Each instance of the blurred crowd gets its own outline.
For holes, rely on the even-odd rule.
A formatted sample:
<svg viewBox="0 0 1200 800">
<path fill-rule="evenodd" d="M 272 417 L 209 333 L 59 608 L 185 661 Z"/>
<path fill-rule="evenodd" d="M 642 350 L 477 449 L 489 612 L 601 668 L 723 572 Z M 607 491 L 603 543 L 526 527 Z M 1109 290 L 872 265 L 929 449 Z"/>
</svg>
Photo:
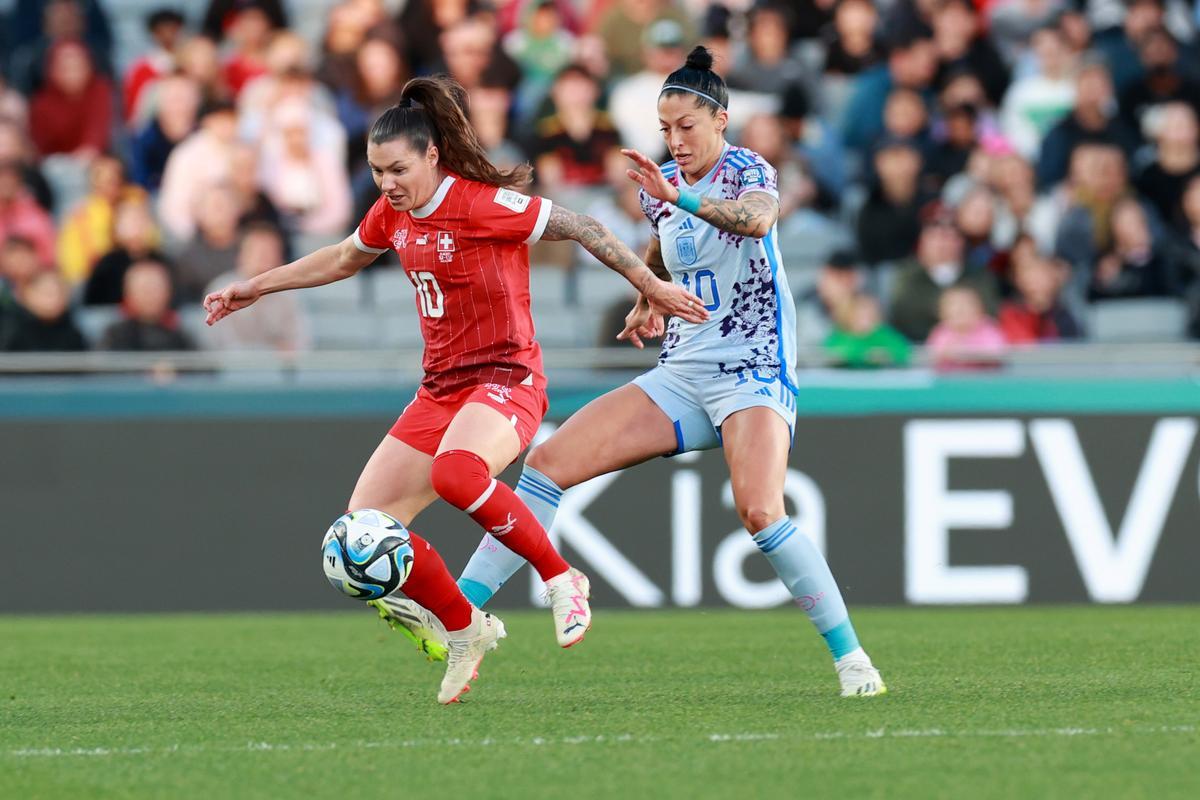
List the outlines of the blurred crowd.
<svg viewBox="0 0 1200 800">
<path fill-rule="evenodd" d="M 765 156 L 780 172 L 780 242 L 799 308 L 801 342 L 824 346 L 833 362 L 858 367 L 907 364 L 913 344 L 926 344 L 937 364 L 948 369 L 994 366 L 1013 348 L 1091 337 L 1098 310 L 1136 302 L 1143 322 L 1169 338 L 1200 337 L 1200 64 L 1196 36 L 1200 4 L 1183 0 L 276 0 L 197 0 L 138 5 L 146 32 L 135 47 L 113 33 L 114 0 L 10 0 L 0 22 L 0 351 L 232 349 L 304 350 L 314 342 L 301 303 L 287 293 L 196 338 L 179 323 L 207 291 L 346 236 L 377 196 L 365 159 L 365 131 L 411 76 L 448 72 L 468 89 L 471 121 L 496 164 L 534 163 L 536 191 L 586 209 L 638 248 L 649 234 L 618 149 L 626 145 L 666 159 L 653 108 L 663 80 L 698 42 L 710 47 L 731 89 L 729 138 Z M 578 251 L 546 246 L 533 254 L 539 269 L 596 270 Z M 98 306 L 115 310 L 104 330 L 81 332 L 75 312 Z"/>
</svg>

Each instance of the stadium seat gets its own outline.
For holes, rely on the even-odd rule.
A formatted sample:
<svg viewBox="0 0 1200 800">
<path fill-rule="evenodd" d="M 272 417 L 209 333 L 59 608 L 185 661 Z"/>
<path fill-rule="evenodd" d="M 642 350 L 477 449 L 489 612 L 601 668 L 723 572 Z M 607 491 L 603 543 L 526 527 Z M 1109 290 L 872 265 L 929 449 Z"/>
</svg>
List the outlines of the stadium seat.
<svg viewBox="0 0 1200 800">
<path fill-rule="evenodd" d="M 555 266 L 533 266 L 530 271 L 530 286 L 532 305 L 535 310 L 544 307 L 560 307 L 567 303 L 568 272 L 562 268 Z"/>
<path fill-rule="evenodd" d="M 401 307 L 414 310 L 414 287 L 402 270 L 397 268 L 372 269 L 358 276 L 365 281 L 366 303 L 369 307 L 392 310 Z"/>
<path fill-rule="evenodd" d="M 381 346 L 380 337 L 381 322 L 375 314 L 349 313 L 343 311 L 309 310 L 309 317 L 315 348 L 326 350 L 365 349 L 375 349 Z"/>
<path fill-rule="evenodd" d="M 1167 342 L 1181 340 L 1184 336 L 1187 319 L 1187 308 L 1184 301 L 1171 298 L 1132 298 L 1130 299 L 1106 300 L 1094 303 L 1090 309 L 1088 330 L 1091 338 L 1096 341 L 1113 342 Z"/>
<path fill-rule="evenodd" d="M 352 311 L 361 308 L 365 303 L 364 298 L 368 288 L 366 279 L 361 274 L 350 278 L 321 286 L 309 288 L 299 293 L 300 298 L 306 308 L 314 312 L 325 311 Z"/>
<path fill-rule="evenodd" d="M 632 302 L 634 295 L 634 290 L 624 278 L 612 271 L 604 268 L 582 268 L 577 273 L 577 290 L 578 306 L 601 312 L 619 299 L 627 298 Z"/>
</svg>

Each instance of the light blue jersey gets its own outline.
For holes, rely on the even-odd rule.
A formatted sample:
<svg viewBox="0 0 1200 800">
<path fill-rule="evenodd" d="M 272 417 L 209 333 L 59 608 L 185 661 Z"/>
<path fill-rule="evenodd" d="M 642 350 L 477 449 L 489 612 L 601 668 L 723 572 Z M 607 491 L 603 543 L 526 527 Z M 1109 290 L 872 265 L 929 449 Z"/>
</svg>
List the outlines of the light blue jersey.
<svg viewBox="0 0 1200 800">
<path fill-rule="evenodd" d="M 660 241 L 664 261 L 675 281 L 699 296 L 710 313 L 708 322 L 695 324 L 673 317 L 666 329 L 659 363 L 698 376 L 738 375 L 776 378 L 795 394 L 795 308 L 782 265 L 775 228 L 762 240 L 728 233 L 675 206 L 641 193 L 642 208 L 650 222 L 652 235 Z M 718 164 L 690 189 L 710 199 L 736 199 L 750 192 L 763 192 L 778 198 L 776 170 L 754 151 L 726 145 Z M 687 188 L 673 160 L 661 166 L 665 178 Z"/>
</svg>

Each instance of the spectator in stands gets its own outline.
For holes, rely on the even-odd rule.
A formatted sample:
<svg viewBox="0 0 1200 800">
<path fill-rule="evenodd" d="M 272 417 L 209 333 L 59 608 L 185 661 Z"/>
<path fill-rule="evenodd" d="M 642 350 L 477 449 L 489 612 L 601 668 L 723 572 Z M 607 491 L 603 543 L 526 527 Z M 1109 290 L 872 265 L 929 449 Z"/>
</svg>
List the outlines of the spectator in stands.
<svg viewBox="0 0 1200 800">
<path fill-rule="evenodd" d="M 985 310 L 983 299 L 975 287 L 955 284 L 942 292 L 938 302 L 939 322 L 929 334 L 927 344 L 936 367 L 941 370 L 959 370 L 997 367 L 1002 361 L 1006 350 L 1006 341 L 1000 328 Z"/>
<path fill-rule="evenodd" d="M 1155 160 L 1146 166 L 1136 178 L 1135 185 L 1140 195 L 1151 203 L 1162 220 L 1176 226 L 1182 221 L 1181 201 L 1186 186 L 1192 178 L 1200 173 L 1200 129 L 1195 111 L 1187 103 L 1171 102 L 1160 107 L 1149 128 L 1156 142 Z"/>
<path fill-rule="evenodd" d="M 2 160 L 0 164 L 0 243 L 13 236 L 20 236 L 34 243 L 41 265 L 50 266 L 54 265 L 54 252 L 55 232 L 53 222 L 49 214 L 37 204 L 31 193 L 24 185 L 22 179 L 22 164 L 14 160 Z"/>
<path fill-rule="evenodd" d="M 1111 216 L 1112 246 L 1096 263 L 1089 291 L 1089 299 L 1095 301 L 1117 298 L 1142 297 L 1177 297 L 1182 287 L 1175 273 L 1175 266 L 1168 259 L 1162 241 L 1155 239 L 1141 203 L 1135 197 L 1125 197 L 1113 208 Z"/>
<path fill-rule="evenodd" d="M 208 327 L 205 332 L 204 345 L 219 350 L 261 350 L 290 353 L 306 350 L 311 346 L 307 323 L 296 293 L 278 293 L 262 297 L 251 314 L 239 315 L 229 321 L 236 324 Z M 238 250 L 236 271 L 217 276 L 210 284 L 207 291 L 216 291 L 235 281 L 249 279 L 285 261 L 285 243 L 282 233 L 276 228 L 260 222 L 247 226 L 243 232 Z"/>
<path fill-rule="evenodd" d="M 806 70 L 800 60 L 792 54 L 789 47 L 788 16 L 784 6 L 763 3 L 754 6 L 750 9 L 745 47 L 735 49 L 734 61 L 725 76 L 729 88 L 770 94 L 780 98 L 790 86 L 803 84 Z"/>
<path fill-rule="evenodd" d="M 1184 190 L 1181 202 L 1181 219 L 1177 227 L 1177 233 L 1170 241 L 1171 257 L 1178 266 L 1181 278 L 1187 285 L 1185 296 L 1189 305 L 1188 326 L 1189 337 L 1200 338 L 1200 174 L 1191 178 Z"/>
<path fill-rule="evenodd" d="M 1076 80 L 1076 97 L 1074 109 L 1053 127 L 1044 138 L 1037 164 L 1037 183 L 1039 190 L 1045 190 L 1062 180 L 1067 175 L 1070 153 L 1082 141 L 1108 142 L 1120 148 L 1128 162 L 1140 144 L 1139 134 L 1127 125 L 1115 112 L 1113 89 L 1107 66 L 1099 60 L 1085 60 Z"/>
<path fill-rule="evenodd" d="M 189 338 L 178 328 L 178 316 L 171 308 L 172 288 L 170 275 L 165 265 L 150 259 L 135 262 L 125 274 L 122 307 L 123 318 L 112 324 L 103 332 L 98 349 L 114 351 L 181 351 L 195 348 Z"/>
<path fill-rule="evenodd" d="M 831 252 L 817 272 L 816 279 L 811 287 L 800 288 L 796 298 L 798 339 L 801 343 L 815 346 L 824 343 L 833 331 L 834 319 L 846 313 L 853 299 L 862 289 L 864 283 L 863 276 L 853 255 L 848 251 L 839 249 Z"/>
<path fill-rule="evenodd" d="M 898 87 L 888 95 L 885 103 L 883 116 L 884 128 L 881 138 L 896 138 L 908 140 L 920 148 L 923 158 L 931 148 L 929 133 L 929 113 L 922 95 L 910 89 Z"/>
<path fill-rule="evenodd" d="M 1154 28 L 1145 33 L 1142 39 L 1137 43 L 1143 74 L 1136 82 L 1130 84 L 1120 95 L 1120 109 L 1122 117 L 1130 129 L 1142 134 L 1146 133 L 1147 113 L 1172 102 L 1186 103 L 1196 112 L 1200 112 L 1200 81 L 1185 71 L 1185 65 L 1180 63 L 1177 43 L 1165 28 Z"/>
<path fill-rule="evenodd" d="M 1028 160 L 1036 159 L 1044 137 L 1059 120 L 1070 112 L 1075 102 L 1076 88 L 1074 77 L 1075 60 L 1058 26 L 1048 25 L 1035 33 L 1031 42 L 1037 65 L 1036 72 L 1019 77 L 1010 85 L 1004 97 L 1000 115 L 1001 128 L 1005 136 L 1019 154 Z"/>
<path fill-rule="evenodd" d="M 58 44 L 66 41 L 83 43 L 96 70 L 107 76 L 111 75 L 110 56 L 112 37 L 100 0 L 16 0 L 8 31 L 15 46 L 9 61 L 9 76 L 17 89 L 29 96 L 41 88 L 46 78 L 47 54 Z"/>
<path fill-rule="evenodd" d="M 1128 88 L 1143 77 L 1144 70 L 1138 56 L 1138 45 L 1149 31 L 1163 27 L 1166 21 L 1164 13 L 1165 5 L 1164 0 L 1128 0 L 1127 7 L 1119 27 L 1098 31 L 1094 42 L 1103 54 L 1112 71 L 1112 80 L 1118 93 L 1122 93 Z M 1189 57 L 1194 58 L 1196 53 L 1191 52 Z"/>
<path fill-rule="evenodd" d="M 1000 274 L 1004 271 L 1008 258 L 1007 251 L 995 243 L 994 238 L 997 203 L 995 196 L 990 188 L 980 185 L 968 192 L 954 210 L 955 223 L 963 238 L 964 244 L 964 266 L 968 272 L 983 271 Z"/>
<path fill-rule="evenodd" d="M 17 352 L 41 352 L 82 351 L 88 349 L 83 336 L 71 317 L 69 303 L 69 288 L 62 277 L 51 271 L 39 270 L 26 281 L 17 294 L 18 305 L 12 309 L 11 317 L 4 326 L 3 337 L 0 341 L 0 351 Z"/>
<path fill-rule="evenodd" d="M 109 148 L 113 115 L 111 82 L 95 71 L 88 51 L 80 42 L 64 41 L 54 45 L 47 54 L 46 81 L 32 97 L 30 132 L 39 153 L 44 157 L 55 155 L 71 156 L 83 164 Z"/>
<path fill-rule="evenodd" d="M 1012 271 L 1015 285 L 1015 296 L 1002 304 L 999 314 L 999 324 L 1005 338 L 1010 344 L 1019 345 L 1075 339 L 1082 337 L 1082 327 L 1061 299 L 1060 295 L 1070 268 L 1066 263 L 1038 253 L 1030 238 L 1024 237 L 1019 248 L 1014 246 Z"/>
<path fill-rule="evenodd" d="M 878 12 L 871 0 L 843 0 L 834 6 L 833 24 L 828 37 L 823 71 L 825 75 L 854 76 L 884 60 L 884 53 L 876 34 L 878 23 Z"/>
<path fill-rule="evenodd" d="M 195 36 L 188 39 L 179 47 L 177 59 L 180 71 L 195 81 L 200 90 L 202 104 L 207 104 L 232 100 L 232 94 L 225 82 L 220 63 L 218 48 L 212 39 L 204 36 Z"/>
<path fill-rule="evenodd" d="M 18 124 L 23 128 L 28 123 L 28 101 L 24 95 L 9 85 L 1 69 L 0 71 L 0 119 Z"/>
<path fill-rule="evenodd" d="M 443 64 L 443 56 L 447 41 L 445 36 L 448 31 L 468 19 L 476 9 L 477 3 L 469 0 L 407 0 L 399 16 L 399 27 L 409 35 L 406 45 L 410 74 L 426 74 L 437 71 L 438 67 Z"/>
<path fill-rule="evenodd" d="M 652 159 L 660 160 L 666 151 L 662 136 L 652 119 L 647 119 L 647 110 L 655 108 L 665 78 L 684 61 L 685 32 L 681 24 L 669 19 L 661 19 L 646 28 L 644 34 L 643 69 L 636 73 L 617 80 L 612 84 L 609 108 L 623 144 L 627 147 L 638 150 Z"/>
<path fill-rule="evenodd" d="M 214 185 L 228 183 L 231 175 L 231 157 L 234 150 L 237 133 L 237 115 L 234 106 L 226 101 L 207 103 L 199 112 L 199 128 L 173 149 L 167 161 L 158 201 L 158 212 L 165 231 L 178 241 L 186 241 L 191 238 L 196 226 L 195 217 L 196 199 Z"/>
<path fill-rule="evenodd" d="M 740 145 L 757 153 L 777 169 L 779 190 L 779 221 L 785 224 L 795 211 L 806 208 L 818 208 L 824 211 L 833 211 L 836 207 L 836 199 L 824 192 L 814 177 L 811 168 L 795 149 L 789 146 L 783 122 L 777 114 L 757 113 L 749 118 L 741 133 Z"/>
<path fill-rule="evenodd" d="M 911 355 L 911 346 L 904 336 L 883 321 L 879 302 L 873 295 L 858 293 L 851 298 L 838 318 L 836 328 L 823 343 L 826 356 L 833 366 L 851 368 L 901 367 L 907 365 Z"/>
<path fill-rule="evenodd" d="M 522 71 L 522 77 L 517 91 L 519 106 L 529 109 L 539 108 L 552 82 L 571 61 L 576 44 L 576 38 L 564 23 L 563 15 L 555 0 L 535 0 L 523 6 L 519 25 L 502 39 L 502 47 Z"/>
<path fill-rule="evenodd" d="M 153 116 L 134 135 L 131 145 L 130 167 L 133 180 L 150 192 L 157 192 L 161 185 L 168 160 L 173 149 L 191 134 L 195 127 L 201 100 L 200 87 L 193 78 L 182 74 L 172 74 L 158 79 L 142 92 L 144 104 L 153 106 Z"/>
<path fill-rule="evenodd" d="M 177 255 L 175 280 L 178 300 L 183 303 L 197 303 L 203 298 L 205 289 L 216 276 L 235 269 L 238 240 L 237 228 L 240 211 L 235 194 L 228 184 L 218 184 L 209 186 L 193 198 L 197 223 L 196 234 Z"/>
<path fill-rule="evenodd" d="M 931 17 L 934 38 L 939 60 L 939 77 L 935 80 L 940 86 L 943 77 L 961 68 L 971 72 L 979 77 L 992 104 L 999 105 L 1009 84 L 1009 70 L 995 47 L 989 39 L 981 34 L 975 7 L 969 0 L 938 0 Z"/>
<path fill-rule="evenodd" d="M 944 290 L 951 287 L 967 287 L 978 293 L 988 311 L 993 311 L 997 306 L 998 288 L 995 276 L 985 271 L 967 272 L 963 262 L 963 238 L 947 214 L 937 213 L 922 228 L 915 259 L 904 265 L 897 276 L 892 295 L 890 322 L 911 341 L 924 342 L 939 321 L 939 299 Z"/>
<path fill-rule="evenodd" d="M 23 125 L 13 120 L 0 117 L 0 162 L 13 162 L 18 165 L 23 185 L 28 189 L 39 206 L 48 212 L 54 210 L 53 195 L 48 184 L 37 167 L 32 149 Z"/>
<path fill-rule="evenodd" d="M 300 104 L 305 110 L 313 146 L 345 163 L 347 131 L 338 123 L 336 98 L 329 88 L 317 82 L 313 76 L 311 53 L 307 42 L 292 32 L 280 32 L 274 36 L 267 51 L 266 62 L 268 71 L 247 83 L 238 99 L 238 134 L 241 139 L 255 143 L 267 135 L 272 115 L 279 106 Z"/>
<path fill-rule="evenodd" d="M 382 36 L 368 36 L 354 52 L 353 63 L 337 96 L 337 116 L 345 131 L 347 142 L 347 164 L 350 170 L 352 188 L 356 194 L 363 192 L 377 193 L 366 160 L 366 140 L 370 126 L 381 113 L 400 99 L 400 91 L 408 76 L 402 53 L 393 40 Z"/>
<path fill-rule="evenodd" d="M 440 36 L 443 61 L 434 67 L 433 72 L 447 72 L 469 91 L 487 81 L 500 81 L 514 91 L 522 78 L 517 64 L 503 51 L 495 30 L 484 14 L 473 14 L 451 25 Z M 526 109 L 522 111 L 527 117 L 535 113 L 537 109 Z"/>
<path fill-rule="evenodd" d="M 60 274 L 74 287 L 87 279 L 96 261 L 111 250 L 114 244 L 113 238 L 115 210 L 118 203 L 133 200 L 145 202 L 145 192 L 141 188 L 126 182 L 123 163 L 113 155 L 103 154 L 92 161 L 89 170 L 90 191 L 69 213 L 60 227 L 57 245 L 57 263 Z"/>
<path fill-rule="evenodd" d="M 526 155 L 517 143 L 509 137 L 509 113 L 512 103 L 512 91 L 501 82 L 485 78 L 484 82 L 469 92 L 468 114 L 475 131 L 491 162 L 504 171 L 526 161 Z M 368 176 L 369 185 L 365 187 L 372 203 L 377 196 L 378 191 Z"/>
<path fill-rule="evenodd" d="M 83 303 L 89 306 L 118 304 L 122 297 L 124 276 L 130 266 L 139 260 L 150 259 L 166 264 L 166 258 L 157 250 L 159 235 L 149 202 L 143 197 L 131 197 L 117 203 L 114 214 L 113 231 L 114 247 L 97 261 L 88 278 L 83 291 Z"/>
<path fill-rule="evenodd" d="M 39 261 L 35 245 L 31 240 L 19 235 L 14 235 L 0 241 L 0 297 L 7 298 L 7 302 L 14 302 L 28 281 L 38 272 L 51 270 Z"/>
<path fill-rule="evenodd" d="M 272 29 L 287 28 L 288 18 L 285 8 L 285 0 L 210 0 L 201 26 L 205 35 L 215 41 L 222 41 L 237 21 L 241 10 L 253 6 L 265 14 Z"/>
<path fill-rule="evenodd" d="M 1031 38 L 1040 29 L 1058 22 L 1067 0 L 998 0 L 981 6 L 988 15 L 987 29 L 989 37 L 1009 64 L 1016 64 L 1026 55 Z"/>
<path fill-rule="evenodd" d="M 874 168 L 878 180 L 859 213 L 857 223 L 858 248 L 864 262 L 871 265 L 900 260 L 912 256 L 921 232 L 920 210 L 929 199 L 921 192 L 919 178 L 922 165 L 922 157 L 919 147 L 909 140 L 900 138 L 889 138 L 880 144 L 874 155 Z"/>
<path fill-rule="evenodd" d="M 222 75 L 225 83 L 236 97 L 249 82 L 267 72 L 267 52 L 275 26 L 268 13 L 257 3 L 240 2 L 236 4 L 224 29 L 225 38 L 232 44 L 232 54 L 226 58 L 222 67 Z"/>
<path fill-rule="evenodd" d="M 901 87 L 916 91 L 924 96 L 928 91 L 937 68 L 937 52 L 933 42 L 925 32 L 918 30 L 898 31 L 893 34 L 886 63 L 862 72 L 855 78 L 850 97 L 843 111 L 841 128 L 843 140 L 848 147 L 864 151 L 874 143 L 884 128 L 883 112 L 886 101 L 894 88 Z"/>
<path fill-rule="evenodd" d="M 1116 145 L 1098 143 L 1085 143 L 1076 148 L 1073 158 L 1071 183 L 1068 194 L 1068 204 L 1054 228 L 1055 233 L 1054 252 L 1071 264 L 1080 288 L 1085 286 L 1101 255 L 1111 250 L 1113 239 L 1113 217 L 1116 206 L 1125 198 L 1133 195 L 1128 179 L 1124 155 Z"/>
<path fill-rule="evenodd" d="M 341 239 L 349 222 L 352 205 L 350 187 L 343 160 L 336 154 L 317 146 L 310 125 L 309 110 L 299 103 L 289 102 L 275 107 L 263 139 L 260 156 L 260 182 L 274 206 L 282 213 L 285 226 L 292 234 Z"/>
<path fill-rule="evenodd" d="M 551 113 L 538 121 L 535 137 L 529 149 L 534 158 L 537 180 L 543 191 L 553 192 L 560 189 L 595 188 L 604 185 L 610 164 L 624 160 L 620 153 L 621 140 L 609 116 L 600 106 L 601 88 L 597 80 L 582 66 L 573 64 L 563 69 L 555 78 L 550 91 Z"/>
<path fill-rule="evenodd" d="M 929 186 L 936 191 L 940 190 L 950 178 L 966 170 L 970 156 L 979 143 L 976 127 L 979 113 L 974 105 L 964 104 L 945 109 L 942 115 L 939 134 L 936 142 L 930 149 L 925 173 Z"/>
<path fill-rule="evenodd" d="M 268 195 L 262 188 L 259 152 L 254 145 L 244 142 L 237 142 L 233 148 L 231 158 L 231 175 L 229 185 L 235 195 L 239 227 L 254 222 L 265 222 L 277 228 L 283 228 L 282 216 Z"/>
<path fill-rule="evenodd" d="M 177 10 L 163 7 L 150 12 L 145 19 L 146 28 L 154 44 L 149 51 L 144 52 L 127 68 L 123 85 L 123 117 L 127 123 L 134 119 L 143 90 L 149 85 L 172 73 L 176 67 L 176 52 L 179 45 L 185 19 Z"/>
<path fill-rule="evenodd" d="M 612 70 L 614 79 L 619 80 L 624 76 L 632 75 L 645 68 L 646 62 L 643 47 L 654 36 L 649 33 L 650 28 L 663 21 L 673 22 L 677 28 L 681 47 L 692 39 L 689 15 L 674 0 L 614 0 L 600 19 L 596 29 L 603 42 Z M 681 63 L 682 55 L 676 60 Z"/>
</svg>

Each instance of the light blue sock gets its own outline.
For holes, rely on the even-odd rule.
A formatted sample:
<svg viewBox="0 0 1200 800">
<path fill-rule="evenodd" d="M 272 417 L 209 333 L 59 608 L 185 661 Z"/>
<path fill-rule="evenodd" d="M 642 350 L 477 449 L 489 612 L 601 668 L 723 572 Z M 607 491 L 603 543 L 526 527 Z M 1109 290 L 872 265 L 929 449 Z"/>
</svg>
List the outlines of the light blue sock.
<svg viewBox="0 0 1200 800">
<path fill-rule="evenodd" d="M 809 539 L 799 532 L 788 517 L 784 517 L 753 536 L 756 543 L 797 602 L 824 638 L 835 660 L 859 648 L 859 643 L 838 586 L 823 556 Z"/>
<path fill-rule="evenodd" d="M 502 544 L 500 540 L 490 534 L 486 534 L 477 550 L 470 559 L 458 581 L 459 587 L 473 605 L 481 609 L 502 585 L 510 579 L 527 561 Z M 544 529 L 550 530 L 563 492 L 552 480 L 526 464 L 514 492 L 530 509 Z"/>
</svg>

